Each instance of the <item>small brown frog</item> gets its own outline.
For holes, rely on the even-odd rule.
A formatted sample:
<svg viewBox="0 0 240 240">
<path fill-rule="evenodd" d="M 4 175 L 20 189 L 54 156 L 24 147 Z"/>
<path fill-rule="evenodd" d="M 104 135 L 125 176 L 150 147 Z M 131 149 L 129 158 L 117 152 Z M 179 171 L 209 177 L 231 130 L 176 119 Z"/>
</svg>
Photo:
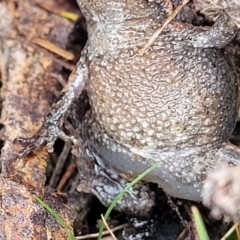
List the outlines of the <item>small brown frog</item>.
<svg viewBox="0 0 240 240">
<path fill-rule="evenodd" d="M 223 18 L 209 31 L 203 28 L 180 22 L 172 22 L 153 44 L 146 54 L 142 56 L 137 51 L 144 44 L 168 13 L 172 11 L 171 7 L 167 2 L 151 1 L 99 1 L 95 3 L 84 1 L 79 1 L 80 7 L 86 19 L 89 37 L 86 50 L 88 69 L 87 91 L 92 109 L 91 119 L 87 119 L 90 144 L 103 161 L 119 171 L 129 174 L 135 177 L 145 170 L 147 166 L 162 160 L 162 165 L 148 175 L 145 180 L 158 183 L 166 192 L 173 196 L 198 201 L 202 184 L 208 172 L 222 161 L 226 163 L 230 160 L 223 155 L 227 152 L 223 146 L 235 126 L 237 114 L 237 89 L 236 78 L 222 51 L 211 47 L 215 46 L 222 47 L 227 39 L 220 39 L 217 30 L 220 23 L 222 28 L 228 22 L 230 18 Z M 234 25 L 228 25 L 222 35 L 234 34 Z"/>
<path fill-rule="evenodd" d="M 173 7 L 170 0 L 100 0 L 96 1 L 78 0 L 79 5 L 86 19 L 88 34 L 88 40 L 76 70 L 70 77 L 68 85 L 63 89 L 62 94 L 45 120 L 44 125 L 32 139 L 19 139 L 29 145 L 24 154 L 39 146 L 47 143 L 50 149 L 58 136 L 64 139 L 72 139 L 64 134 L 60 129 L 64 119 L 86 84 L 87 91 L 92 109 L 85 119 L 84 124 L 87 134 L 87 140 L 88 148 L 95 159 L 118 172 L 124 173 L 132 177 L 136 177 L 154 163 L 161 161 L 161 165 L 144 178 L 145 181 L 156 183 L 172 196 L 197 201 L 201 201 L 201 188 L 208 173 L 217 166 L 237 163 L 240 155 L 237 151 L 226 143 L 236 123 L 238 94 L 237 79 L 233 68 L 221 49 L 232 40 L 238 29 L 225 12 L 216 21 L 213 27 L 198 27 L 186 22 L 172 21 L 160 35 L 144 55 L 140 55 L 139 51 L 167 16 L 172 13 Z M 96 195 L 101 197 L 102 188 L 95 188 Z"/>
</svg>

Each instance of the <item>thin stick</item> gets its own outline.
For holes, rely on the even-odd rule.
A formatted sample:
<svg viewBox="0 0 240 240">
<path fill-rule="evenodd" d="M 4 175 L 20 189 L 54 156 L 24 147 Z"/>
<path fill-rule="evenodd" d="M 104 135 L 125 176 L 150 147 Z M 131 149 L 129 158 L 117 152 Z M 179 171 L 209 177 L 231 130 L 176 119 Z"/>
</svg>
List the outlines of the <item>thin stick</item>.
<svg viewBox="0 0 240 240">
<path fill-rule="evenodd" d="M 173 12 L 165 21 L 161 26 L 161 27 L 157 29 L 147 43 L 139 50 L 139 54 L 144 55 L 144 54 L 157 38 L 160 34 L 165 28 L 172 20 L 182 9 L 189 1 L 190 0 L 183 0 L 182 4 L 176 7 L 176 8 Z"/>
<path fill-rule="evenodd" d="M 236 231 L 238 239 L 240 239 L 240 226 L 238 222 L 238 225 L 236 227 Z"/>
<path fill-rule="evenodd" d="M 74 58 L 74 54 L 66 50 L 61 48 L 53 43 L 47 40 L 39 38 L 35 38 L 31 39 L 32 42 L 58 55 L 66 59 L 67 60 L 73 60 Z"/>
<path fill-rule="evenodd" d="M 25 43 L 27 41 L 33 48 L 38 50 L 42 52 L 48 56 L 55 62 L 67 69 L 71 71 L 72 73 L 76 68 L 74 64 L 71 64 L 61 59 L 56 57 L 55 54 L 44 48 L 32 42 L 27 39 L 24 39 L 26 38 L 20 36 L 16 36 L 16 37 L 10 39 L 14 39 L 16 38 L 20 40 L 20 41 Z"/>
<path fill-rule="evenodd" d="M 187 231 L 187 228 L 184 228 L 180 234 L 177 238 L 176 240 L 180 240 L 184 239 L 184 237 Z"/>
<path fill-rule="evenodd" d="M 236 228 L 237 227 L 239 223 L 235 223 L 227 232 L 228 233 L 224 233 L 226 234 L 219 240 L 226 240 L 232 233 Z"/>
<path fill-rule="evenodd" d="M 56 189 L 59 191 L 61 191 L 69 178 L 70 178 L 76 168 L 76 164 L 72 162 L 71 162 L 64 174 L 59 183 Z"/>
<path fill-rule="evenodd" d="M 71 149 L 71 142 L 66 142 L 64 145 L 63 149 L 59 157 L 52 174 L 50 179 L 49 181 L 49 185 L 52 187 L 56 187 L 58 180 L 59 182 L 60 176 L 63 171 L 64 166 L 67 160 L 68 155 Z M 62 189 L 57 189 L 60 190 Z"/>
<path fill-rule="evenodd" d="M 83 236 L 79 236 L 75 237 L 76 239 L 81 240 L 90 238 L 94 238 L 98 237 L 98 233 L 93 233 L 95 234 L 88 234 Z M 124 224 L 120 225 L 116 227 L 111 229 L 112 232 L 114 232 L 118 230 L 123 229 L 126 225 L 127 224 Z M 110 231 L 106 230 L 104 231 L 103 231 L 102 235 L 107 235 L 110 233 L 108 232 Z"/>
<path fill-rule="evenodd" d="M 106 221 L 106 220 L 102 214 L 101 213 L 101 217 L 104 224 L 107 229 L 112 237 L 113 237 L 114 240 L 118 240 L 117 239 L 114 234 L 111 230 L 107 222 Z"/>
</svg>

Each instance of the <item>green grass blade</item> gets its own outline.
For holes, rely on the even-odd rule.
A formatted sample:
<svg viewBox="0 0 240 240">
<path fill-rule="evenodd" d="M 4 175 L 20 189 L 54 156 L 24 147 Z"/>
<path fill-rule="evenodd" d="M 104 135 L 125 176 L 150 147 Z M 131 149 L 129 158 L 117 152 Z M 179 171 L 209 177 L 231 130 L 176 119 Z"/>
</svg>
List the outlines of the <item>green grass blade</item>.
<svg viewBox="0 0 240 240">
<path fill-rule="evenodd" d="M 46 209 L 56 220 L 65 230 L 66 231 L 68 236 L 68 240 L 76 240 L 76 238 L 74 236 L 73 232 L 69 228 L 63 219 L 49 206 L 41 200 L 38 196 L 34 195 L 33 194 L 34 199 Z"/>
<path fill-rule="evenodd" d="M 130 183 L 117 195 L 108 208 L 104 216 L 107 222 L 107 220 L 111 212 L 115 206 L 118 200 L 119 201 L 129 189 L 139 181 L 153 170 L 162 164 L 159 162 L 153 165 L 149 168 L 146 170 L 136 178 Z M 100 227 L 99 231 L 98 240 L 101 240 L 102 236 L 102 233 L 104 229 L 104 225 L 102 221 Z"/>
<path fill-rule="evenodd" d="M 210 239 L 207 233 L 205 225 L 203 221 L 200 213 L 197 208 L 198 207 L 193 206 L 191 207 L 195 223 L 197 232 L 199 239 L 200 240 L 210 240 Z"/>
</svg>

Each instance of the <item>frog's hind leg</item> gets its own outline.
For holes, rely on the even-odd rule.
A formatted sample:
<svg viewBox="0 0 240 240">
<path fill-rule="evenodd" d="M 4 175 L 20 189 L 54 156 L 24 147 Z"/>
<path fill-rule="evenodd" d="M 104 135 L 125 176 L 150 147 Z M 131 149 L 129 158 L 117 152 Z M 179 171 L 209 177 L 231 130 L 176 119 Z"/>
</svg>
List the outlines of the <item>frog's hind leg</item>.
<svg viewBox="0 0 240 240">
<path fill-rule="evenodd" d="M 102 161 L 100 156 L 96 152 L 91 151 L 86 148 L 83 152 L 84 159 L 82 158 L 77 159 L 77 163 L 79 171 L 80 177 L 80 185 L 78 188 L 79 191 L 84 191 L 91 192 L 99 199 L 101 203 L 107 207 L 111 204 L 116 197 L 126 188 L 129 182 L 122 177 L 113 169 Z M 142 216 L 146 216 L 151 210 L 155 203 L 155 193 L 151 191 L 147 183 L 146 184 L 141 182 L 136 184 L 129 189 L 117 202 L 114 209 L 132 215 Z M 84 173 L 88 171 L 88 179 L 84 176 L 80 173 Z M 90 165 L 95 166 L 90 168 L 89 167 Z M 93 164 L 86 164 L 91 162 Z"/>
<path fill-rule="evenodd" d="M 28 154 L 33 150 L 39 148 L 44 145 L 46 145 L 49 152 L 53 152 L 53 146 L 57 138 L 60 138 L 65 141 L 73 141 L 73 143 L 77 143 L 76 142 L 75 138 L 71 136 L 67 136 L 61 129 L 64 121 L 68 116 L 74 105 L 76 101 L 84 89 L 87 78 L 87 67 L 84 55 L 80 59 L 77 66 L 75 71 L 73 71 L 69 77 L 68 82 L 62 91 L 60 95 L 56 100 L 47 116 L 45 118 L 43 124 L 37 133 L 33 137 L 29 138 L 24 138 L 20 137 L 15 140 L 23 145 L 24 149 L 19 153 L 18 158 L 19 159 Z"/>
<path fill-rule="evenodd" d="M 200 32 L 197 32 L 193 34 L 188 36 L 186 40 L 185 39 L 186 44 L 189 44 L 195 47 L 206 48 L 223 48 L 233 40 L 233 39 L 236 35 L 238 31 L 238 28 L 234 21 L 232 21 L 229 15 L 224 11 L 222 11 L 222 12 L 218 17 L 215 22 L 213 26 L 208 30 Z"/>
</svg>

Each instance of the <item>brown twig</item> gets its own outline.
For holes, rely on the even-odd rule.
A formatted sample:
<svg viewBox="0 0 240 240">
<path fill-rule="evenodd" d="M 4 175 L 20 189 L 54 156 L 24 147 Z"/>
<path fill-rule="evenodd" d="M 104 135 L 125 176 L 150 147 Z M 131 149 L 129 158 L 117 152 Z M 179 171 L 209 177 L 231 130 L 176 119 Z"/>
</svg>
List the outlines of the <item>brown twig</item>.
<svg viewBox="0 0 240 240">
<path fill-rule="evenodd" d="M 236 227 L 236 233 L 239 240 L 240 238 L 240 228 L 239 221 Z"/>
<path fill-rule="evenodd" d="M 240 223 L 236 223 L 226 232 L 228 233 L 224 233 L 226 234 L 219 240 L 224 240 L 228 239 L 228 238 L 233 232 L 234 231 L 235 231 L 237 227 L 239 224 Z"/>
<path fill-rule="evenodd" d="M 46 49 L 32 42 L 25 38 L 20 36 L 18 36 L 14 37 L 18 39 L 22 42 L 26 42 L 27 40 L 29 44 L 34 48 L 42 52 L 51 58 L 52 60 L 70 71 L 73 71 L 75 69 L 75 65 L 67 62 L 67 61 L 60 59 L 53 53 Z"/>
<path fill-rule="evenodd" d="M 89 234 L 82 236 L 77 236 L 76 239 L 81 240 L 83 239 L 94 238 L 98 237 L 98 233 L 93 233 L 95 234 Z M 123 224 L 121 225 L 111 229 L 112 232 L 114 232 L 124 228 L 126 225 L 127 224 Z M 103 231 L 102 235 L 104 236 L 109 234 L 109 232 L 110 231 L 106 230 L 104 231 Z"/>
<path fill-rule="evenodd" d="M 67 60 L 73 60 L 75 58 L 74 54 L 66 50 L 61 48 L 47 40 L 39 38 L 34 38 L 30 40 L 36 44 L 62 57 Z"/>
<path fill-rule="evenodd" d="M 112 231 L 109 226 L 106 220 L 102 214 L 101 213 L 101 217 L 104 224 L 107 229 L 112 237 L 113 237 L 114 240 L 118 240 L 117 239 Z"/>
<path fill-rule="evenodd" d="M 172 20 L 182 9 L 189 1 L 190 0 L 183 0 L 182 4 L 176 7 L 176 8 L 173 12 L 165 21 L 161 26 L 161 27 L 156 30 L 149 40 L 139 51 L 140 54 L 143 55 L 145 55 L 144 54 L 157 38 L 160 34 Z"/>
<path fill-rule="evenodd" d="M 71 149 L 71 142 L 66 142 L 64 145 L 63 149 L 60 155 L 56 164 L 53 172 L 50 179 L 49 184 L 51 187 L 55 187 L 60 178 L 60 176 L 63 170 L 63 168 L 67 160 L 67 158 Z"/>
<path fill-rule="evenodd" d="M 187 228 L 184 228 L 180 234 L 178 236 L 176 240 L 181 240 L 185 239 L 186 231 L 187 233 Z"/>
<path fill-rule="evenodd" d="M 61 180 L 58 185 L 57 188 L 58 191 L 61 191 L 69 178 L 70 178 L 73 172 L 76 168 L 76 164 L 72 162 L 68 167 L 65 173 L 61 179 Z"/>
</svg>

